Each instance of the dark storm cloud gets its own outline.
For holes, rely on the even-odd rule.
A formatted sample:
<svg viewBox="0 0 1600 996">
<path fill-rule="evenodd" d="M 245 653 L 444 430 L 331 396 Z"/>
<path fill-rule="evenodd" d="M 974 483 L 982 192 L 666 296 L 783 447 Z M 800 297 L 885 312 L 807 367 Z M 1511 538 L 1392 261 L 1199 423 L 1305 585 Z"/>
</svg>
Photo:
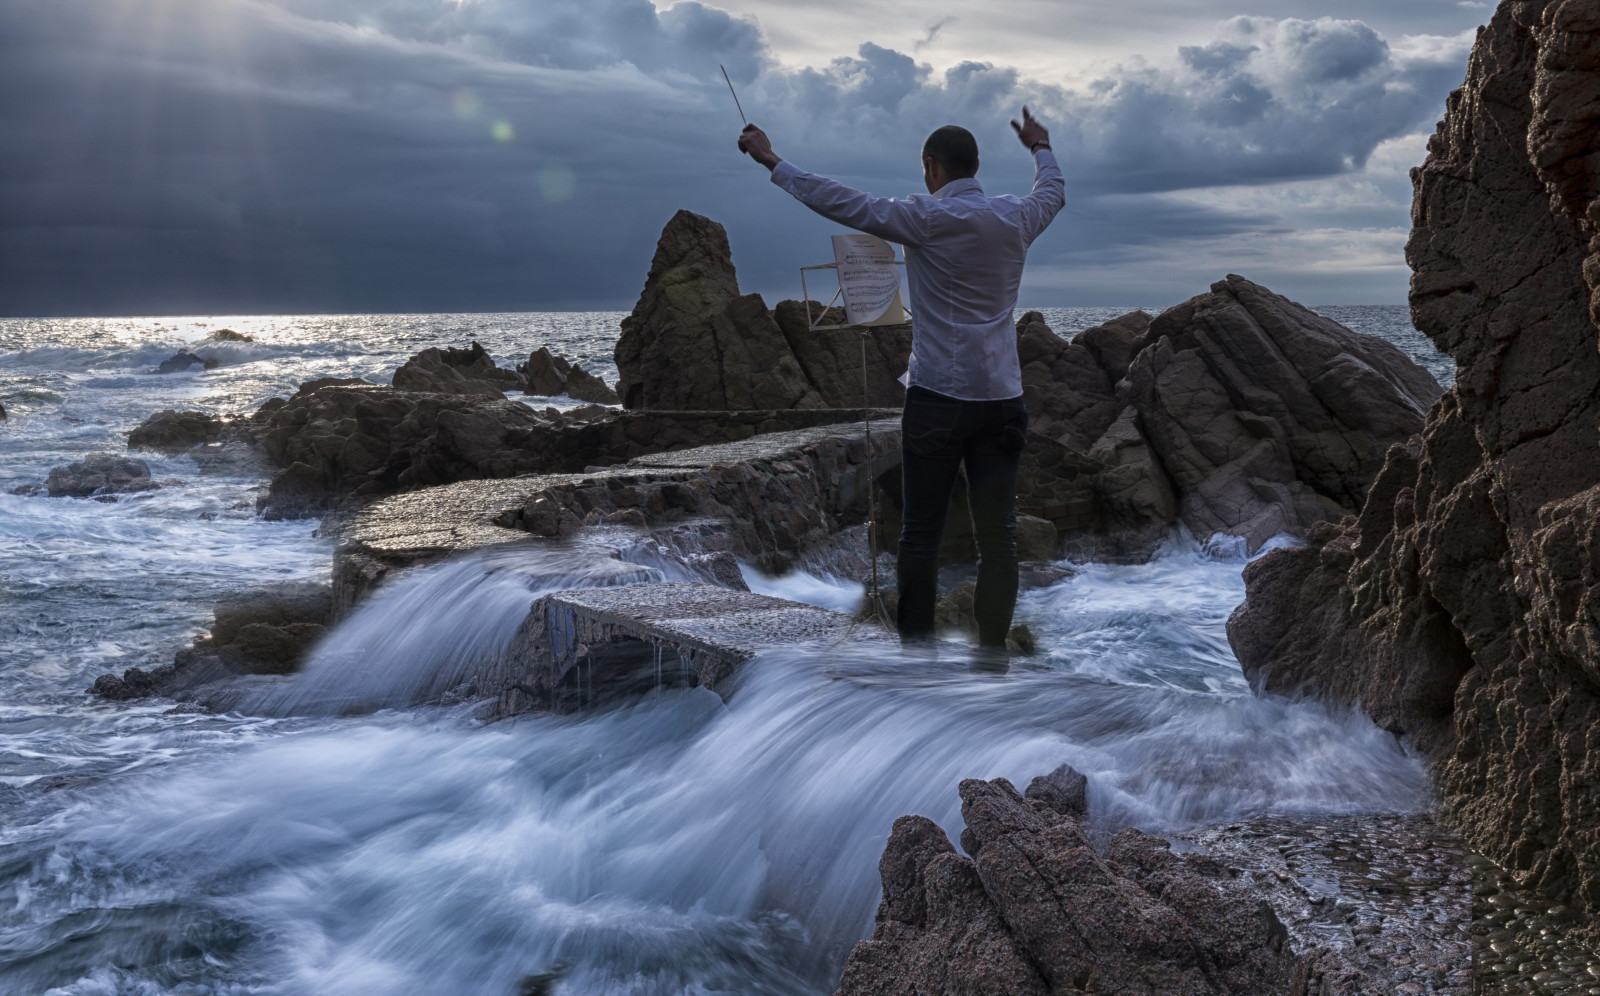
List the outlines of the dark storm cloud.
<svg viewBox="0 0 1600 996">
<path fill-rule="evenodd" d="M 1040 255 L 1131 251 L 1151 240 L 1203 239 L 1270 220 L 1154 200 L 1118 203 L 1111 195 L 1332 175 L 1357 169 L 1380 141 L 1429 122 L 1462 69 L 1460 45 L 1395 47 L 1359 21 L 1233 19 L 1163 62 L 1123 66 L 1080 93 L 1038 85 L 1001 66 L 968 62 L 938 73 L 903 53 L 869 43 L 823 66 L 789 71 L 775 65 L 754 22 L 693 2 L 658 10 L 646 0 L 280 0 L 10 0 L 0 13 L 0 314 L 270 310 L 485 310 L 623 305 L 636 294 L 660 225 L 680 206 L 727 221 L 748 286 L 790 291 L 793 269 L 831 227 L 798 208 L 732 148 L 739 121 L 716 66 L 726 64 L 752 118 L 772 130 L 781 154 L 884 194 L 917 189 L 917 147 L 929 129 L 951 120 L 972 126 L 985 150 L 985 181 L 996 191 L 1026 186 L 1028 165 L 1005 123 L 1025 101 L 1051 122 L 1075 201 Z"/>
</svg>

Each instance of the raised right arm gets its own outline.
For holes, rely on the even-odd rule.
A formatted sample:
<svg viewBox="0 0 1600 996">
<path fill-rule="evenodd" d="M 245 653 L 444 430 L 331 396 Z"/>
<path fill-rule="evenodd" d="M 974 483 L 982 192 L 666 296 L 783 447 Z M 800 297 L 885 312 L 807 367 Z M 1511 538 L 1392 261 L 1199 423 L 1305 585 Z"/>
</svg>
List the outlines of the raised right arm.
<svg viewBox="0 0 1600 996">
<path fill-rule="evenodd" d="M 772 171 L 772 181 L 820 215 L 851 228 L 903 245 L 921 245 L 924 241 L 924 218 L 913 202 L 891 198 L 874 197 L 825 177 L 800 170 L 776 155 L 766 134 L 754 125 L 747 125 L 739 137 L 739 149 Z"/>
<path fill-rule="evenodd" d="M 816 213 L 853 229 L 903 245 L 920 246 L 925 242 L 925 218 L 914 202 L 895 198 L 875 197 L 828 178 L 801 170 L 786 161 L 778 163 L 772 172 L 772 180 Z"/>
</svg>

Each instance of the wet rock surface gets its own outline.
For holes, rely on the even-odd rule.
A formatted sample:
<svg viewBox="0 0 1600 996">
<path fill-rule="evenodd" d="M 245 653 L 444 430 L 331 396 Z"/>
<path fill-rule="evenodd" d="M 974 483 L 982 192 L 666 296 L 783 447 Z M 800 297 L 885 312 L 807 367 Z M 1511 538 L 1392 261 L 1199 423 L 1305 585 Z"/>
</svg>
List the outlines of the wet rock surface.
<svg viewBox="0 0 1600 996">
<path fill-rule="evenodd" d="M 1517 885 L 1514 876 L 1484 856 L 1474 854 L 1468 857 L 1472 871 L 1474 993 L 1478 996 L 1595 996 L 1600 993 L 1600 950 L 1572 930 L 1580 915 L 1572 907 L 1555 903 Z"/>
<path fill-rule="evenodd" d="M 1247 601 L 1230 622 L 1230 636 L 1247 673 L 1263 687 L 1359 705 L 1386 728 L 1409 735 L 1431 756 L 1443 800 L 1470 844 L 1556 904 L 1569 904 L 1585 915 L 1571 930 L 1595 938 L 1594 914 L 1600 911 L 1600 759 L 1592 732 L 1600 726 L 1600 526 L 1600 354 L 1596 320 L 1596 165 L 1592 140 L 1600 126 L 1600 20 L 1585 0 L 1522 0 L 1501 4 L 1474 48 L 1465 85 L 1455 93 L 1416 179 L 1413 232 L 1407 248 L 1414 322 L 1457 362 L 1457 382 L 1432 409 L 1420 435 L 1391 449 L 1360 514 L 1318 534 L 1312 550 L 1273 552 L 1246 571 Z"/>
<path fill-rule="evenodd" d="M 1430 816 L 1418 814 L 1361 814 L 1336 816 L 1266 816 L 1176 836 L 1175 841 L 1193 843 L 1226 864 L 1272 904 L 1306 963 L 1308 981 L 1319 975 L 1323 981 L 1302 991 L 1379 996 L 1395 993 L 1464 996 L 1472 992 L 1472 903 L 1468 855 L 1460 839 Z"/>
</svg>

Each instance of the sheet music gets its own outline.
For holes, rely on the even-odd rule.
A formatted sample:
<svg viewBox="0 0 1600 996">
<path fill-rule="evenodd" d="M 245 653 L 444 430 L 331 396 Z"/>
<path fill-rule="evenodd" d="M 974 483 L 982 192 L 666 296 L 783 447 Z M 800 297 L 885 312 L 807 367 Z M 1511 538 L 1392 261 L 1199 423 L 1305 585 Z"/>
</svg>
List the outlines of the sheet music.
<svg viewBox="0 0 1600 996">
<path fill-rule="evenodd" d="M 894 248 L 882 239 L 861 233 L 848 233 L 831 236 L 839 280 L 845 303 L 847 322 L 854 325 L 871 324 L 887 317 L 890 322 L 903 321 L 903 311 L 899 305 L 900 273 L 896 264 Z"/>
</svg>

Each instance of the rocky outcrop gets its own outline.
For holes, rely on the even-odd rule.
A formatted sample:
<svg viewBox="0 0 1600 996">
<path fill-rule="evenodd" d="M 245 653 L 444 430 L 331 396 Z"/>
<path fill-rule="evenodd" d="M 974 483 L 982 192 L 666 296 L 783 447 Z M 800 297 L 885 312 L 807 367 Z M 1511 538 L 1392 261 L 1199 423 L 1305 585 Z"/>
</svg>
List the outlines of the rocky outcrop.
<svg viewBox="0 0 1600 996">
<path fill-rule="evenodd" d="M 530 355 L 529 360 L 518 367 L 518 372 L 525 376 L 524 392 L 531 395 L 550 396 L 565 394 L 577 400 L 598 404 L 620 404 L 620 397 L 599 378 L 585 371 L 578 365 L 541 347 Z"/>
<path fill-rule="evenodd" d="M 269 586 L 226 598 L 216 604 L 210 634 L 196 638 L 192 647 L 177 653 L 174 664 L 147 670 L 130 667 L 120 677 L 109 673 L 98 677 L 89 691 L 106 698 L 124 700 L 154 695 L 171 696 L 220 679 L 248 674 L 277 675 L 301 671 L 311 650 L 326 635 L 332 612 L 331 588 L 326 584 L 289 583 Z"/>
<path fill-rule="evenodd" d="M 625 321 L 615 351 L 623 406 L 630 409 L 726 410 L 876 406 L 899 406 L 904 392 L 896 380 L 905 370 L 910 350 L 910 326 L 875 327 L 867 337 L 869 397 L 863 402 L 861 336 L 857 329 L 808 330 L 803 302 L 786 301 L 770 312 L 759 294 L 740 294 L 725 229 L 711 219 L 681 210 L 664 227 L 640 300 Z"/>
<path fill-rule="evenodd" d="M 1115 836 L 1102 857 L 1078 821 L 1085 810 L 1082 777 L 1066 768 L 1034 782 L 1026 799 L 1004 780 L 962 782 L 962 855 L 934 822 L 915 815 L 897 819 L 879 866 L 883 890 L 872 937 L 856 946 L 844 971 L 838 996 L 917 996 L 1096 992 L 1151 996 L 1318 993 L 1271 907 L 1230 876 L 1225 866 L 1201 854 L 1174 855 L 1165 841 L 1128 828 Z"/>
<path fill-rule="evenodd" d="M 114 495 L 149 491 L 181 483 L 175 480 L 156 481 L 151 479 L 149 464 L 142 460 L 106 453 L 90 453 L 84 460 L 51 469 L 45 482 L 38 484 L 24 485 L 12 490 L 17 494 L 41 494 L 51 497 L 100 498 L 111 501 Z"/>
<path fill-rule="evenodd" d="M 515 372 L 497 367 L 493 359 L 481 345 L 475 341 L 467 348 L 428 348 L 410 359 L 394 372 L 393 385 L 399 391 L 465 395 L 502 398 L 506 391 L 521 389 L 524 379 Z"/>
<path fill-rule="evenodd" d="M 204 336 L 201 341 L 222 342 L 251 343 L 257 341 L 250 336 L 228 328 L 221 328 L 213 331 Z"/>
<path fill-rule="evenodd" d="M 253 431 L 256 442 L 276 466 L 281 467 L 257 507 L 266 518 L 294 518 L 367 502 L 388 494 L 467 479 L 507 477 L 550 470 L 555 459 L 546 440 L 551 422 L 526 405 L 504 399 L 497 390 L 493 398 L 466 393 L 421 393 L 380 388 L 328 386 L 296 395 L 284 404 L 263 411 Z"/>
<path fill-rule="evenodd" d="M 617 390 L 628 409 L 731 410 L 822 406 L 759 294 L 740 295 L 725 229 L 708 219 L 681 209 L 667 224 L 658 243 L 643 292 L 632 313 L 624 320 L 614 354 L 620 376 Z"/>
<path fill-rule="evenodd" d="M 1458 377 L 1415 439 L 1391 449 L 1359 515 L 1319 531 L 1310 549 L 1274 552 L 1247 569 L 1248 598 L 1228 625 L 1235 650 L 1253 680 L 1269 690 L 1305 693 L 1359 705 L 1387 728 L 1413 736 L 1432 758 L 1441 794 L 1469 843 L 1546 895 L 1592 914 L 1600 911 L 1600 813 L 1592 787 L 1600 780 L 1594 730 L 1600 729 L 1600 490 L 1600 359 L 1595 292 L 1600 285 L 1600 144 L 1600 15 L 1590 0 L 1518 0 L 1501 4 L 1476 44 L 1464 87 L 1451 96 L 1446 115 L 1415 178 L 1414 229 L 1407 247 L 1414 323 L 1457 361 Z"/>
</svg>

